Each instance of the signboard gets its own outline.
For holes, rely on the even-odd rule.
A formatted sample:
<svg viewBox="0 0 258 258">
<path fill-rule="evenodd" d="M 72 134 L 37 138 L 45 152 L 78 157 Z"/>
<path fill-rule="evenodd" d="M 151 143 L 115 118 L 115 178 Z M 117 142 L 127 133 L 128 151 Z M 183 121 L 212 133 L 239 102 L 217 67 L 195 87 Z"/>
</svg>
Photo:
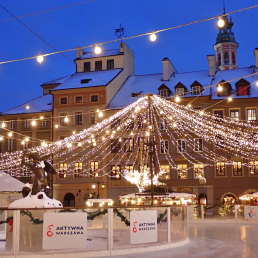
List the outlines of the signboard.
<svg viewBox="0 0 258 258">
<path fill-rule="evenodd" d="M 244 206 L 244 218 L 247 220 L 257 220 L 258 218 L 258 207 L 256 206 Z"/>
<path fill-rule="evenodd" d="M 85 248 L 87 241 L 87 213 L 72 213 L 68 212 L 64 213 L 56 213 L 50 212 L 52 213 L 44 213 L 43 222 L 43 238 L 42 249 L 59 249 L 80 248 Z"/>
<path fill-rule="evenodd" d="M 193 193 L 193 189 L 191 188 L 183 187 L 181 188 L 177 188 L 177 192 L 191 193 Z"/>
<path fill-rule="evenodd" d="M 155 210 L 148 210 L 144 211 L 131 211 L 130 214 L 130 244 L 135 244 L 157 242 L 157 211 Z"/>
</svg>

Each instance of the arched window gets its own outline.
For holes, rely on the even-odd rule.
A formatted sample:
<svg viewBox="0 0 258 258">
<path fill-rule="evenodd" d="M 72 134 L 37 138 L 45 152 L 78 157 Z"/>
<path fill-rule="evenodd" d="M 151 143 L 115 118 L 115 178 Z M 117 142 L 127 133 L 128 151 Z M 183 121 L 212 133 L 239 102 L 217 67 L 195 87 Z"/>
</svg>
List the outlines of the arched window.
<svg viewBox="0 0 258 258">
<path fill-rule="evenodd" d="M 229 64 L 229 59 L 228 52 L 225 52 L 224 55 L 224 63 L 225 65 Z"/>
<path fill-rule="evenodd" d="M 233 51 L 232 54 L 232 64 L 235 65 L 235 55 Z"/>
<path fill-rule="evenodd" d="M 219 53 L 218 56 L 218 65 L 221 66 L 221 53 Z"/>
<path fill-rule="evenodd" d="M 71 206 L 75 206 L 75 197 L 72 193 L 67 193 L 64 197 L 64 199 L 63 203 L 64 207 Z"/>
</svg>

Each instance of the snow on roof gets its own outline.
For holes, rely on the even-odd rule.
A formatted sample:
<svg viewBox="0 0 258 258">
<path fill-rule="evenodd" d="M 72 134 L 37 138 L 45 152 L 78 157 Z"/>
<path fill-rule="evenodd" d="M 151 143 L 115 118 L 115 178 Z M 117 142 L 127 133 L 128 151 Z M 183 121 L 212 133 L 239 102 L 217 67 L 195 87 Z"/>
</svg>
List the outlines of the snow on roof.
<svg viewBox="0 0 258 258">
<path fill-rule="evenodd" d="M 25 184 L 2 171 L 0 171 L 0 192 L 21 192 L 24 185 Z"/>
<path fill-rule="evenodd" d="M 201 85 L 206 86 L 210 85 L 212 77 L 208 77 L 209 71 L 196 71 L 198 72 L 180 73 L 172 75 L 169 81 L 163 81 L 163 74 L 161 73 L 157 74 L 141 75 L 130 76 L 117 93 L 114 97 L 109 104 L 107 108 L 109 109 L 116 108 L 121 108 L 132 103 L 138 99 L 131 96 L 131 93 L 141 92 L 141 94 L 145 94 L 150 93 L 155 94 L 159 94 L 158 89 L 162 84 L 166 85 L 171 90 L 173 95 L 175 92 L 175 86 L 180 82 L 185 85 L 188 90 L 191 91 L 191 85 L 197 80 Z M 206 90 L 204 94 L 208 94 Z"/>
<path fill-rule="evenodd" d="M 118 75 L 122 70 L 123 69 L 114 69 L 110 70 L 106 70 L 90 72 L 86 72 L 76 73 L 71 76 L 66 80 L 54 89 L 50 91 L 69 89 L 90 87 L 101 86 L 106 85 Z M 90 80 L 86 83 L 81 83 L 81 80 Z"/>
<path fill-rule="evenodd" d="M 216 85 L 223 80 L 228 81 L 231 85 L 232 89 L 231 94 L 235 94 L 236 92 L 236 87 L 235 83 L 239 81 L 242 78 L 249 82 L 251 86 L 250 89 L 250 95 L 248 96 L 238 96 L 234 95 L 233 98 L 247 98 L 258 97 L 258 89 L 254 83 L 253 85 L 254 82 L 258 80 L 258 74 L 252 75 L 251 74 L 258 72 L 258 70 L 253 67 L 248 67 L 250 68 L 242 68 L 230 70 L 218 71 L 217 72 L 215 76 L 215 80 L 211 84 Z M 212 92 L 212 99 L 223 99 L 226 97 L 218 97 L 217 94 L 216 86 L 215 86 L 211 88 Z"/>
<path fill-rule="evenodd" d="M 27 102 L 19 106 L 12 109 L 6 111 L 1 114 L 4 115 L 23 114 L 35 113 L 42 112 L 48 112 L 52 111 L 53 96 L 51 95 L 44 95 Z M 28 109 L 26 109 L 27 104 L 31 107 Z"/>
<path fill-rule="evenodd" d="M 72 76 L 73 75 L 69 75 L 67 76 L 62 77 L 58 79 L 57 79 L 47 82 L 43 83 L 41 86 L 47 85 L 58 84 L 62 83 L 63 82 L 68 79 L 68 78 Z"/>
<path fill-rule="evenodd" d="M 101 50 L 103 51 L 99 54 L 95 54 L 95 52 L 84 52 L 84 54 L 78 58 L 77 59 L 77 60 L 86 59 L 101 57 L 110 56 L 121 55 L 125 54 L 122 52 L 121 53 L 119 49 L 111 49 L 109 50 Z"/>
</svg>

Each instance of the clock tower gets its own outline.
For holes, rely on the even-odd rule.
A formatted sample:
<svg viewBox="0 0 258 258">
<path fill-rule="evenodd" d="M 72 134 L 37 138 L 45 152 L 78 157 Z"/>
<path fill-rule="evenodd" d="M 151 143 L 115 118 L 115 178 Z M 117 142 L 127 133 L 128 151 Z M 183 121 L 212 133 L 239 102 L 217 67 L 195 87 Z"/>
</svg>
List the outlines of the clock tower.
<svg viewBox="0 0 258 258">
<path fill-rule="evenodd" d="M 232 32 L 232 28 L 233 24 L 232 19 L 228 20 L 227 15 L 225 15 L 225 8 L 224 10 L 224 17 L 223 15 L 222 19 L 224 22 L 224 26 L 220 27 L 217 28 L 219 28 L 219 32 L 217 35 L 216 43 L 214 46 L 215 52 L 216 50 L 216 55 L 217 63 L 219 67 L 219 70 L 223 70 L 236 69 L 238 68 L 237 63 L 237 49 L 239 45 L 235 40 L 234 33 Z"/>
</svg>

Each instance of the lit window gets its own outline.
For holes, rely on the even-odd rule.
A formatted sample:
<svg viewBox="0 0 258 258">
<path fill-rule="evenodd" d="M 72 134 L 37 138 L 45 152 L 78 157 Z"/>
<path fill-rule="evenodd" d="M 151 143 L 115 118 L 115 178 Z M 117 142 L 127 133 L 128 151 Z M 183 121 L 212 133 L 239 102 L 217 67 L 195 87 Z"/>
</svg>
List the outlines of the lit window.
<svg viewBox="0 0 258 258">
<path fill-rule="evenodd" d="M 99 121 L 98 120 L 97 112 L 93 111 L 91 111 L 90 114 L 90 124 L 95 124 Z"/>
<path fill-rule="evenodd" d="M 252 121 L 256 120 L 256 109 L 254 108 L 250 109 L 247 109 L 247 119 L 248 121 Z"/>
<path fill-rule="evenodd" d="M 133 150 L 134 143 L 133 138 L 127 138 L 129 139 L 125 139 L 124 150 L 126 152 L 132 152 Z"/>
<path fill-rule="evenodd" d="M 178 147 L 178 152 L 186 152 L 186 144 L 185 140 L 179 139 L 178 141 L 177 139 Z"/>
<path fill-rule="evenodd" d="M 160 178 L 163 179 L 170 179 L 170 166 L 168 165 L 161 165 L 160 168 L 161 169 L 160 174 Z"/>
<path fill-rule="evenodd" d="M 126 168 L 127 171 L 132 172 L 134 171 L 134 166 L 132 165 L 127 165 Z"/>
<path fill-rule="evenodd" d="M 160 92 L 160 97 L 168 97 L 168 90 L 166 89 L 162 89 L 158 92 Z"/>
<path fill-rule="evenodd" d="M 97 161 L 91 161 L 90 164 L 90 177 L 98 177 L 99 175 L 99 162 Z"/>
<path fill-rule="evenodd" d="M 98 95 L 91 95 L 91 102 L 98 102 Z"/>
<path fill-rule="evenodd" d="M 107 60 L 107 70 L 115 69 L 114 68 L 114 59 L 110 59 L 112 60 Z"/>
<path fill-rule="evenodd" d="M 24 122 L 24 126 L 25 128 L 29 128 L 30 126 L 30 120 L 29 119 L 25 119 Z"/>
<path fill-rule="evenodd" d="M 192 89 L 192 95 L 200 95 L 201 93 L 201 87 L 199 86 L 193 86 Z"/>
<path fill-rule="evenodd" d="M 258 175 L 258 161 L 250 161 L 249 165 L 250 167 L 250 175 Z"/>
<path fill-rule="evenodd" d="M 216 176 L 218 177 L 225 176 L 225 163 L 223 162 L 217 162 L 216 165 Z"/>
<path fill-rule="evenodd" d="M 82 125 L 82 112 L 75 112 L 75 125 Z"/>
<path fill-rule="evenodd" d="M 74 165 L 74 178 L 78 178 L 83 177 L 82 167 L 82 163 L 80 162 L 75 162 Z"/>
<path fill-rule="evenodd" d="M 240 161 L 236 162 L 234 160 L 233 165 L 233 176 L 242 176 L 242 162 L 238 162 Z"/>
<path fill-rule="evenodd" d="M 160 146 L 161 146 L 160 149 L 161 147 L 160 152 L 161 154 L 165 154 L 169 152 L 169 141 L 167 140 L 162 140 Z"/>
<path fill-rule="evenodd" d="M 204 164 L 201 164 L 197 163 L 199 164 L 194 164 L 194 178 L 196 179 L 203 178 L 204 176 Z"/>
<path fill-rule="evenodd" d="M 139 137 L 138 142 L 139 149 L 141 147 L 144 153 L 145 152 L 147 151 L 147 147 L 148 139 L 144 137 Z"/>
<path fill-rule="evenodd" d="M 187 179 L 188 177 L 188 175 L 187 164 L 178 164 L 177 167 L 177 178 L 180 179 Z"/>
<path fill-rule="evenodd" d="M 60 99 L 60 104 L 67 104 L 67 97 L 63 97 L 61 98 Z"/>
<path fill-rule="evenodd" d="M 67 170 L 68 166 L 67 168 L 67 163 L 59 163 L 59 178 L 67 178 Z"/>
<path fill-rule="evenodd" d="M 239 110 L 238 109 L 236 110 L 230 110 L 230 117 L 232 121 L 238 121 L 239 119 Z"/>
<path fill-rule="evenodd" d="M 120 173 L 120 165 L 116 166 L 115 165 L 111 165 L 111 180 L 117 180 L 121 178 Z"/>
<path fill-rule="evenodd" d="M 196 138 L 198 139 L 194 139 L 194 151 L 197 152 L 202 152 L 203 150 L 203 140 L 200 138 Z"/>
<path fill-rule="evenodd" d="M 82 103 L 82 96 L 76 96 L 75 99 L 75 103 Z"/>
</svg>

